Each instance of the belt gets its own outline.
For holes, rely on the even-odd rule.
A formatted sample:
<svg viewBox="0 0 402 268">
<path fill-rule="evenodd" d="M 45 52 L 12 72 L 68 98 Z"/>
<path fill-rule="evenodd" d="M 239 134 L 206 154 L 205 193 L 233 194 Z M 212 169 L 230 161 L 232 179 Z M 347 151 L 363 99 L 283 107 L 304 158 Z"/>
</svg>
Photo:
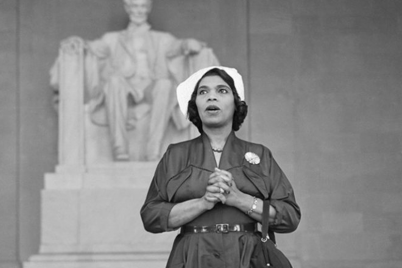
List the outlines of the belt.
<svg viewBox="0 0 402 268">
<path fill-rule="evenodd" d="M 180 229 L 182 234 L 187 233 L 223 233 L 225 234 L 231 232 L 256 232 L 257 230 L 257 224 L 255 223 L 249 223 L 245 224 L 218 224 L 210 226 L 184 226 Z"/>
</svg>

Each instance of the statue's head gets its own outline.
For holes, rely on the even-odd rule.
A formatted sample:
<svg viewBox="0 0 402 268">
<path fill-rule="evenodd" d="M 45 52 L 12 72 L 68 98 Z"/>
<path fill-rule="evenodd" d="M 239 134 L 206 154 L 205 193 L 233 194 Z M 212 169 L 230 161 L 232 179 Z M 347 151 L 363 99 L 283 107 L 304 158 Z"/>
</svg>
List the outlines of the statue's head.
<svg viewBox="0 0 402 268">
<path fill-rule="evenodd" d="M 129 16 L 130 21 L 138 25 L 141 25 L 147 22 L 148 16 L 151 10 L 152 6 L 152 0 L 123 0 L 124 4 L 124 7 Z"/>
</svg>

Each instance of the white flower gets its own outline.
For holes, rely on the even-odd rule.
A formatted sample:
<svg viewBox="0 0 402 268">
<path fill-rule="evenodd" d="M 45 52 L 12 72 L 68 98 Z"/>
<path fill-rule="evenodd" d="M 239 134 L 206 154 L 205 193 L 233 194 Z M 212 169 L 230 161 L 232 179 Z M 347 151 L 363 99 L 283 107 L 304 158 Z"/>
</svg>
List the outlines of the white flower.
<svg viewBox="0 0 402 268">
<path fill-rule="evenodd" d="M 254 164 L 259 164 L 260 162 L 260 158 L 255 153 L 251 152 L 248 152 L 245 154 L 245 158 L 249 163 Z"/>
</svg>

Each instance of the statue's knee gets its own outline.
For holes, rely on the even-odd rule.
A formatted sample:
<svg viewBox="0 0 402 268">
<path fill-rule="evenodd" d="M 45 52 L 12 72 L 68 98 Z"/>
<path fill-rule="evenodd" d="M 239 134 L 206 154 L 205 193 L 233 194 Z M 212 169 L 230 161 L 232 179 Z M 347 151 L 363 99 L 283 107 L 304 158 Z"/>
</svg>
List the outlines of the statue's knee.
<svg viewBox="0 0 402 268">
<path fill-rule="evenodd" d="M 112 95 L 110 94 L 117 95 L 127 95 L 126 83 L 124 82 L 124 78 L 120 77 L 122 76 L 112 75 L 114 76 L 110 76 L 105 85 L 105 91 L 107 95 Z"/>
<path fill-rule="evenodd" d="M 162 99 L 167 99 L 171 92 L 172 82 L 168 79 L 161 79 L 156 82 L 152 92 L 154 100 L 156 98 Z"/>
<path fill-rule="evenodd" d="M 112 86 L 117 86 L 123 84 L 124 82 L 124 78 L 121 76 L 116 74 L 112 74 L 112 76 L 111 74 L 107 80 L 107 84 L 114 85 Z"/>
</svg>

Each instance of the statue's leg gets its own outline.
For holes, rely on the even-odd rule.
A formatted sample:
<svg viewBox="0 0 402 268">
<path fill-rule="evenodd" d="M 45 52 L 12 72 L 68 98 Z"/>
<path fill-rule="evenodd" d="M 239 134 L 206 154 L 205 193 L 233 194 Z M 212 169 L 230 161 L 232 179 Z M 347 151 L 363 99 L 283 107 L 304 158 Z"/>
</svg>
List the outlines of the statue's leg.
<svg viewBox="0 0 402 268">
<path fill-rule="evenodd" d="M 156 81 L 153 91 L 153 99 L 151 113 L 150 123 L 149 136 L 147 144 L 147 159 L 150 161 L 159 159 L 162 140 L 165 134 L 168 122 L 169 122 L 171 113 L 168 110 L 169 105 L 171 100 L 170 96 L 172 88 L 172 82 L 168 79 L 161 79 Z"/>
<path fill-rule="evenodd" d="M 109 127 L 111 136 L 111 141 L 115 160 L 120 161 L 125 161 L 129 160 L 129 145 L 128 134 L 126 128 L 127 117 L 128 111 L 128 93 L 127 84 L 124 78 L 116 75 L 112 75 L 108 81 L 105 86 L 105 95 L 106 107 L 108 122 Z"/>
</svg>

